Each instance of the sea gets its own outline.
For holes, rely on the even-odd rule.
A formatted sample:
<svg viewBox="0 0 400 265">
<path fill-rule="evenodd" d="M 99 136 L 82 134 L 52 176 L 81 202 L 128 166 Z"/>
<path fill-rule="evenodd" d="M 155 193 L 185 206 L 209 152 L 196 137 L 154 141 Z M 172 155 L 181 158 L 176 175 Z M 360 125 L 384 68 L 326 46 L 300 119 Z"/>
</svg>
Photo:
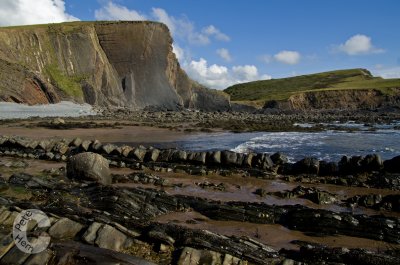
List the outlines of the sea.
<svg viewBox="0 0 400 265">
<path fill-rule="evenodd" d="M 337 126 L 345 130 L 329 130 L 317 132 L 265 132 L 243 133 L 224 133 L 206 134 L 190 136 L 181 141 L 169 143 L 169 147 L 174 147 L 179 149 L 196 151 L 229 150 L 242 153 L 256 152 L 272 154 L 276 152 L 280 152 L 288 156 L 290 162 L 294 162 L 306 157 L 313 157 L 327 161 L 338 161 L 344 156 L 363 156 L 369 154 L 379 154 L 384 160 L 400 155 L 400 121 L 394 121 L 389 124 L 373 125 L 367 126 L 353 122 L 328 124 L 331 126 Z M 307 127 L 311 127 L 313 124 L 298 124 L 298 126 Z"/>
<path fill-rule="evenodd" d="M 291 162 L 297 161 L 305 157 L 312 157 L 328 161 L 339 161 L 342 156 L 360 156 L 377 153 L 385 160 L 400 155 L 400 121 L 393 121 L 387 124 L 378 124 L 366 125 L 351 121 L 346 123 L 334 122 L 324 126 L 332 129 L 316 132 L 262 132 L 240 133 L 226 132 L 189 134 L 179 141 L 163 143 L 146 143 L 159 148 L 175 148 L 184 150 L 197 151 L 228 150 L 243 153 L 255 152 L 272 154 L 278 152 L 285 154 Z M 0 120 L 5 119 L 26 118 L 34 116 L 43 117 L 71 117 L 91 115 L 95 115 L 96 111 L 89 104 L 77 104 L 70 102 L 65 101 L 55 104 L 30 106 L 13 103 L 0 102 Z M 300 123 L 295 125 L 305 128 L 314 126 L 316 124 Z"/>
</svg>

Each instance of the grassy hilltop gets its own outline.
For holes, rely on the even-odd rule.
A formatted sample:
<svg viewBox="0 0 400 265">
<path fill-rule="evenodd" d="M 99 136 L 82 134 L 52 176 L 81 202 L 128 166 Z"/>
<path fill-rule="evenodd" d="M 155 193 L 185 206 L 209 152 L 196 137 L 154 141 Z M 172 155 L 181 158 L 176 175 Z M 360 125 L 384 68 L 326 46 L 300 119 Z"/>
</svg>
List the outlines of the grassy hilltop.
<svg viewBox="0 0 400 265">
<path fill-rule="evenodd" d="M 293 95 L 307 92 L 351 90 L 360 89 L 369 89 L 378 90 L 384 94 L 388 94 L 392 93 L 392 88 L 400 88 L 400 79 L 385 79 L 378 77 L 373 77 L 369 71 L 364 69 L 350 69 L 346 70 L 340 70 L 300 76 L 278 79 L 265 80 L 239 84 L 227 88 L 224 91 L 230 95 L 232 101 L 242 103 L 260 106 L 263 106 L 265 102 L 272 100 L 282 101 L 288 99 Z"/>
</svg>

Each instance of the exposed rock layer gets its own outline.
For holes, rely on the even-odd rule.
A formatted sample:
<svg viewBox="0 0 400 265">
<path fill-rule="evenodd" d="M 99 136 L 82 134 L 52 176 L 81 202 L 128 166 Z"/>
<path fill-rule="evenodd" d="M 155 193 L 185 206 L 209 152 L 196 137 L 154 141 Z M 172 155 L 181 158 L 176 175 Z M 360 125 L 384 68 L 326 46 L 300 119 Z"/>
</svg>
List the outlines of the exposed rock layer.
<svg viewBox="0 0 400 265">
<path fill-rule="evenodd" d="M 168 29 L 164 24 L 151 22 L 74 22 L 68 23 L 5 28 L 0 29 L 0 100 L 31 104 L 52 103 L 62 100 L 70 100 L 104 106 L 124 106 L 138 108 L 153 107 L 165 109 L 176 109 L 183 107 L 210 110 L 229 110 L 229 100 L 227 96 L 204 88 L 191 80 L 181 68 L 172 50 L 172 40 Z"/>
</svg>

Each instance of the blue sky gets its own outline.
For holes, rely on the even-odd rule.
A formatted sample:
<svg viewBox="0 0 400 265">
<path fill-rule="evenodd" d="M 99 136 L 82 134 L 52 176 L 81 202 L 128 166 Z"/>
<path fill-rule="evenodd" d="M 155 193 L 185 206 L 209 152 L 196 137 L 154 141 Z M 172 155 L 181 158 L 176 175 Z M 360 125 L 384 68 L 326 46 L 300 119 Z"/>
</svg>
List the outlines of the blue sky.
<svg viewBox="0 0 400 265">
<path fill-rule="evenodd" d="M 25 24 L 74 20 L 137 20 L 144 19 L 164 22 L 170 27 L 175 41 L 174 48 L 182 66 L 191 77 L 211 87 L 221 89 L 235 83 L 260 79 L 275 78 L 346 68 L 367 68 L 375 74 L 388 78 L 393 77 L 400 77 L 400 0 L 335 0 L 331 1 L 311 0 L 143 0 L 35 0 L 0 0 L 0 25 Z M 27 17 L 26 10 L 35 9 L 44 10 L 40 14 Z"/>
</svg>

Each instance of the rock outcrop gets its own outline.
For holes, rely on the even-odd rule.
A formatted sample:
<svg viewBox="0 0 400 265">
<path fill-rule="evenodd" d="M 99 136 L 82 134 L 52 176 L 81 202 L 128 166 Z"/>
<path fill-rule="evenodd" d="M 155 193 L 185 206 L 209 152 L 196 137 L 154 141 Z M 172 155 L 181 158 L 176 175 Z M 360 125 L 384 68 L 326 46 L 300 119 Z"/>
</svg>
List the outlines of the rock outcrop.
<svg viewBox="0 0 400 265">
<path fill-rule="evenodd" d="M 121 106 L 142 109 L 148 107 L 172 110 L 184 107 L 208 110 L 226 110 L 230 108 L 229 97 L 224 94 L 207 89 L 192 81 L 181 68 L 172 49 L 172 39 L 168 29 L 164 24 L 146 21 L 136 22 L 122 21 L 118 22 L 80 22 L 0 28 L 0 100 L 31 104 L 54 103 L 64 99 L 101 106 Z"/>
<path fill-rule="evenodd" d="M 387 107 L 400 106 L 400 88 L 392 88 L 390 93 L 385 94 L 376 89 L 360 89 L 316 91 L 300 93 L 290 96 L 288 100 L 274 101 L 267 101 L 263 108 L 276 108 L 290 110 L 328 109 L 344 109 L 348 110 L 367 109 L 373 109 Z"/>
</svg>

